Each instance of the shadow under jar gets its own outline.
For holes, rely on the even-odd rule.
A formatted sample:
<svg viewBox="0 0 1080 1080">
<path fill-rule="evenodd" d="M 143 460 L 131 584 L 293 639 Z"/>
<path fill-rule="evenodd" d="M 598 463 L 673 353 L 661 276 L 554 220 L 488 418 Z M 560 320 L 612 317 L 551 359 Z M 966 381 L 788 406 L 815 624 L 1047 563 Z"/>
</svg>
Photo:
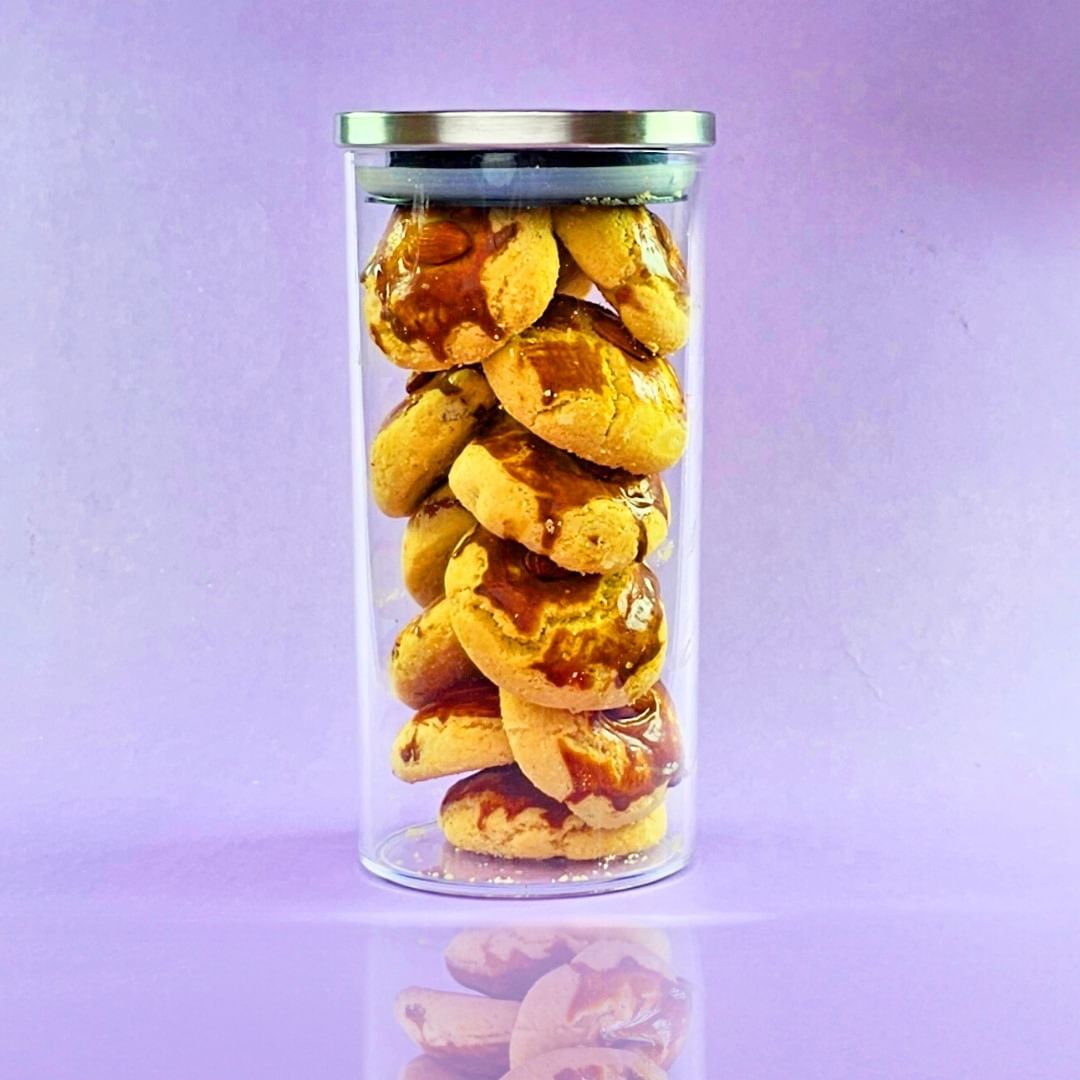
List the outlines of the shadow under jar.
<svg viewBox="0 0 1080 1080">
<path fill-rule="evenodd" d="M 337 136 L 346 153 L 361 771 L 360 857 L 370 872 L 428 891 L 489 896 L 556 896 L 609 891 L 658 880 L 687 865 L 694 845 L 703 362 L 701 173 L 705 149 L 713 142 L 713 115 L 699 112 L 341 113 Z"/>
</svg>

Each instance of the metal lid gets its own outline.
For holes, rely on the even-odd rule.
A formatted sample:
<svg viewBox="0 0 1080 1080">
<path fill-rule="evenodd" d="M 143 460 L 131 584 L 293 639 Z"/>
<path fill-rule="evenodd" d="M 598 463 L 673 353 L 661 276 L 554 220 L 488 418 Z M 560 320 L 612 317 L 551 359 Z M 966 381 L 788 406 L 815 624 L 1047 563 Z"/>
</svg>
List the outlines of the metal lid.
<svg viewBox="0 0 1080 1080">
<path fill-rule="evenodd" d="M 715 140 L 715 118 L 712 112 L 680 110 L 646 111 L 590 110 L 570 111 L 534 110 L 496 110 L 488 111 L 390 112 L 352 112 L 337 114 L 337 142 L 344 147 L 451 147 L 492 149 L 528 147 L 611 148 L 658 148 L 711 146 Z"/>
</svg>

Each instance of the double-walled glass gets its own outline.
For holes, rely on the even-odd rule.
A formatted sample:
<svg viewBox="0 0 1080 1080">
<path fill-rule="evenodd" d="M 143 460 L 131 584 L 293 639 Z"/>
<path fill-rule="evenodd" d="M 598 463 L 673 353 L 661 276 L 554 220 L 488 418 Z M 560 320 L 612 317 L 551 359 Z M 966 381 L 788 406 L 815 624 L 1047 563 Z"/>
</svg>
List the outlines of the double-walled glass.
<svg viewBox="0 0 1080 1080">
<path fill-rule="evenodd" d="M 338 131 L 346 156 L 361 774 L 360 856 L 371 872 L 414 888 L 478 895 L 549 896 L 606 891 L 657 880 L 687 864 L 693 849 L 696 774 L 703 345 L 702 157 L 713 136 L 709 113 L 343 113 Z"/>
</svg>

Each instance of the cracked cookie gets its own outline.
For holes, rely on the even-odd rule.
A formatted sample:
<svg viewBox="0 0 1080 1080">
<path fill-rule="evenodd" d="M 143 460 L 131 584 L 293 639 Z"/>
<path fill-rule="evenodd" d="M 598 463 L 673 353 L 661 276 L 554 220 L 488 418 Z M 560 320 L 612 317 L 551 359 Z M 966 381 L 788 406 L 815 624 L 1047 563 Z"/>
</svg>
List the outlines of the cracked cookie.
<svg viewBox="0 0 1080 1080">
<path fill-rule="evenodd" d="M 631 705 L 613 709 L 572 712 L 529 704 L 505 690 L 500 694 L 503 731 L 518 767 L 539 790 L 570 808 L 574 814 L 595 828 L 613 828 L 645 817 L 662 802 L 669 785 L 677 781 L 681 765 L 681 741 L 672 703 L 663 685 L 658 682 Z"/>
<path fill-rule="evenodd" d="M 454 494 L 485 528 L 499 536 L 511 539 L 569 569 L 583 573 L 603 573 L 622 568 L 658 547 L 667 534 L 669 506 L 664 486 L 657 475 L 643 477 L 595 465 L 550 445 L 504 414 L 495 424 L 478 434 L 455 460 L 448 479 Z"/>
<path fill-rule="evenodd" d="M 396 696 L 412 708 L 418 709 L 434 701 L 441 695 L 462 686 L 484 682 L 482 675 L 462 648 L 454 632 L 449 603 L 443 598 L 428 606 L 404 627 L 398 635 L 391 651 L 389 670 L 391 685 Z"/>
<path fill-rule="evenodd" d="M 408 516 L 434 487 L 444 480 L 452 462 L 496 405 L 494 396 L 482 373 L 477 368 L 463 368 L 452 371 L 412 377 L 406 386 L 407 396 L 385 419 L 372 442 L 370 456 L 370 484 L 372 496 L 381 511 L 391 517 Z"/>
<path fill-rule="evenodd" d="M 400 731 L 391 749 L 391 768 L 398 778 L 410 783 L 469 772 L 484 768 L 512 763 L 513 757 L 502 726 L 498 689 L 490 684 L 480 683 L 445 692 L 413 715 Z"/>
<path fill-rule="evenodd" d="M 666 815 L 663 805 L 642 821 L 613 830 L 594 830 L 564 806 L 537 790 L 514 765 L 483 770 L 450 786 L 440 809 L 440 823 L 448 842 L 466 851 L 512 859 L 545 859 L 561 857 L 573 860 L 586 860 L 630 854 L 654 847 L 666 832 Z"/>
<path fill-rule="evenodd" d="M 538 323 L 511 339 L 483 363 L 491 387 L 506 412 L 547 442 L 597 464 L 646 475 L 668 468 L 678 460 L 686 447 L 687 427 L 684 402 L 676 374 L 666 360 L 646 352 L 614 315 L 596 304 L 557 296 Z"/>
<path fill-rule="evenodd" d="M 481 361 L 512 335 L 535 322 L 553 296 L 559 272 L 559 258 L 548 209 L 485 209 L 469 207 L 400 207 L 394 210 L 385 232 L 363 275 L 364 317 L 375 345 L 396 365 L 417 370 L 438 370 Z"/>
<path fill-rule="evenodd" d="M 689 326 L 689 302 L 687 277 L 684 262 L 665 223 L 648 208 L 567 206 L 554 210 L 555 232 L 573 260 L 598 288 L 636 338 L 654 353 L 669 354 L 686 343 Z"/>
<path fill-rule="evenodd" d="M 456 548 L 446 568 L 446 599 L 457 639 L 474 664 L 497 685 L 532 703 L 575 710 L 616 708 L 637 701 L 658 678 L 666 652 L 667 629 L 656 578 L 644 564 L 636 563 L 606 575 L 582 575 L 569 571 L 515 543 L 501 539 L 479 527 Z"/>
</svg>

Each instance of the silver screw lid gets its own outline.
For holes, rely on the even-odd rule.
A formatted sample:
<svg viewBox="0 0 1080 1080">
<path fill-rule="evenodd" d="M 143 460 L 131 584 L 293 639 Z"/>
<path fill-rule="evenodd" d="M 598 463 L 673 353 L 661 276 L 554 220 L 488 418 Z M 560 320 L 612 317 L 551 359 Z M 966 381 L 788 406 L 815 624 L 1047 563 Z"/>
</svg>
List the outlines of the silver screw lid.
<svg viewBox="0 0 1080 1080">
<path fill-rule="evenodd" d="M 382 112 L 346 112 L 337 115 L 337 143 L 344 147 L 432 148 L 445 147 L 488 149 L 523 148 L 686 148 L 711 146 L 715 141 L 715 118 L 712 112 L 682 110 L 634 111 L 603 110 L 494 110 L 482 111 Z"/>
</svg>

